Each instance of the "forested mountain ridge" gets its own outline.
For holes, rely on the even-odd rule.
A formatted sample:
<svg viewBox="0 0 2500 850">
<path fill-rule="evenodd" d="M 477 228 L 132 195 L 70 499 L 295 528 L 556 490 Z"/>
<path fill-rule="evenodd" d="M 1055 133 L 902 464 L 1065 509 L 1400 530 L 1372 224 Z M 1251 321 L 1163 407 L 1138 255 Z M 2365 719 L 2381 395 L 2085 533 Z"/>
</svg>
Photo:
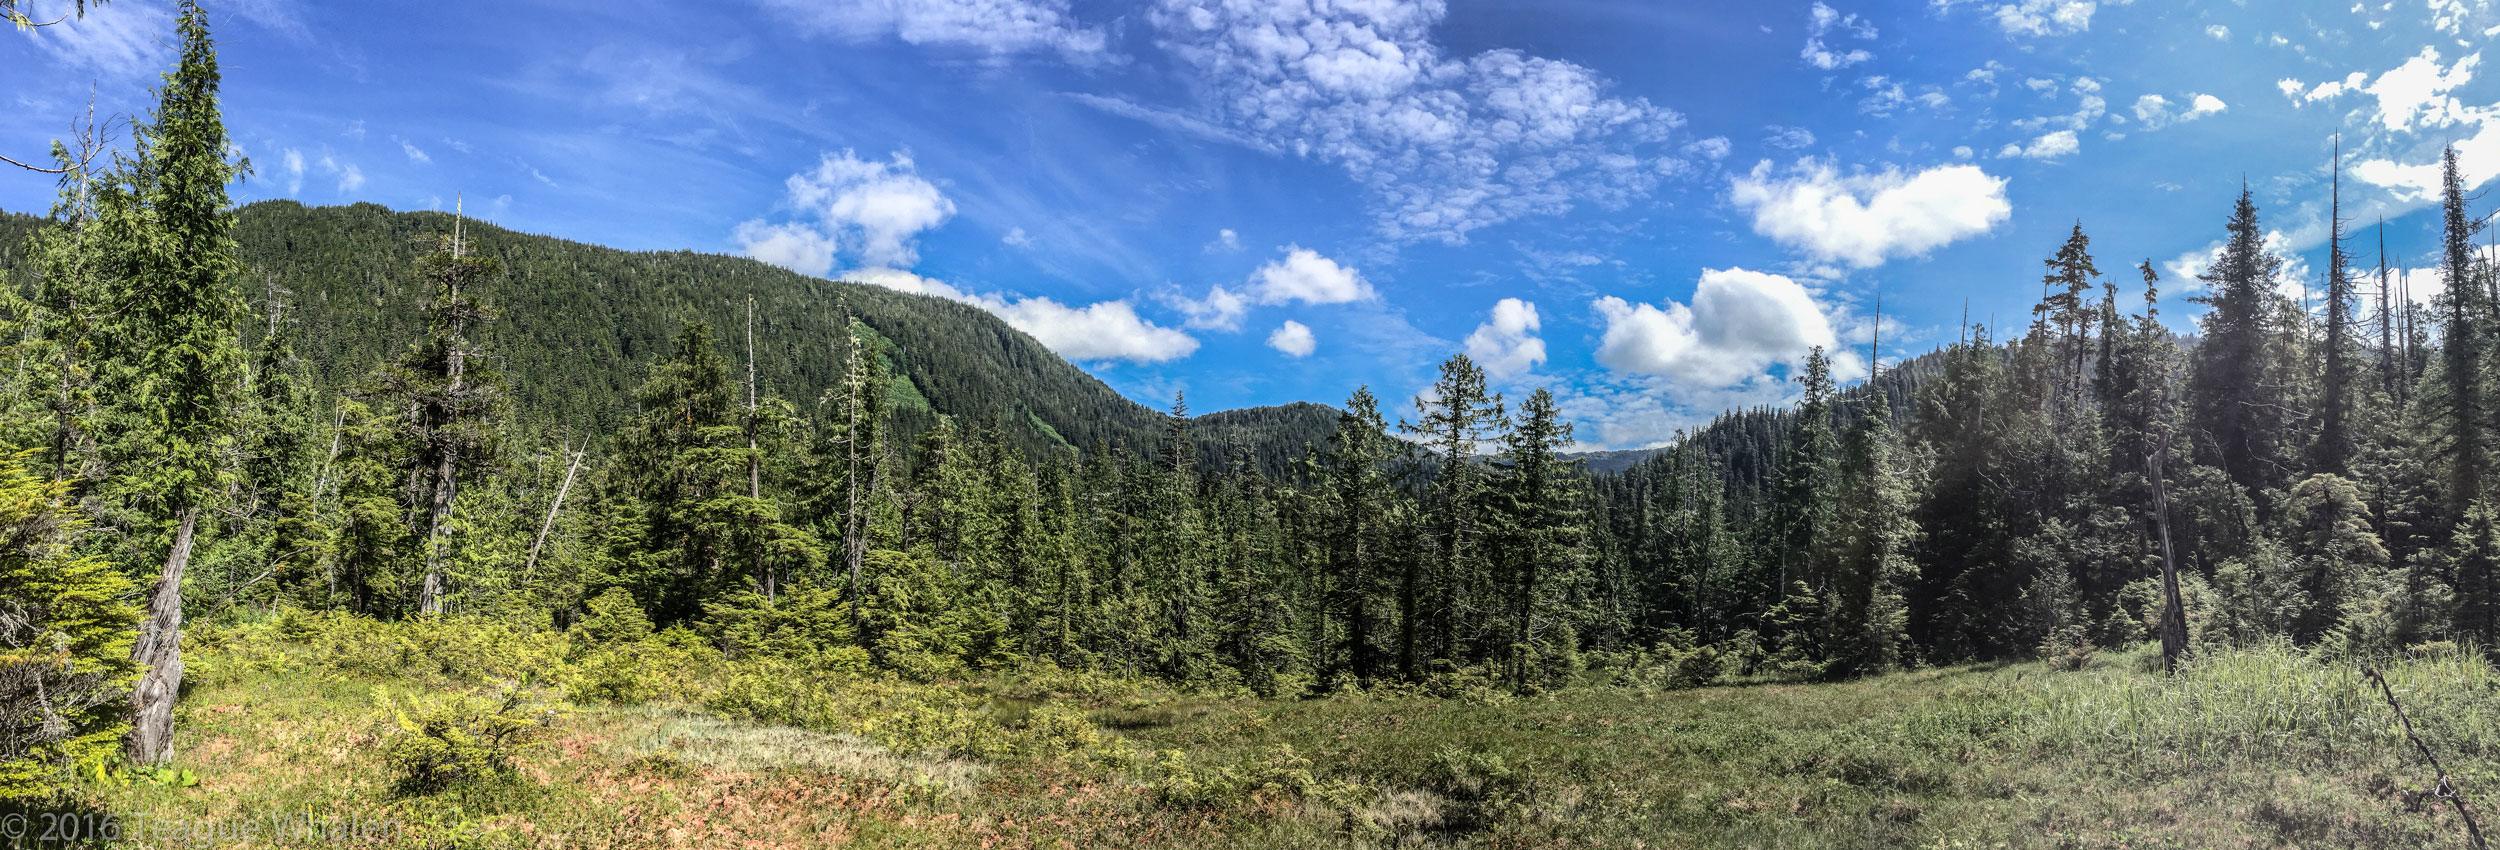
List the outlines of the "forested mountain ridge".
<svg viewBox="0 0 2500 850">
<path fill-rule="evenodd" d="M 631 392 L 685 321 L 705 322 L 742 372 L 749 297 L 753 298 L 755 372 L 762 392 L 789 400 L 805 416 L 841 376 L 846 318 L 880 336 L 893 373 L 891 411 L 903 439 L 929 428 L 940 414 L 1000 431 L 1007 442 L 1030 454 L 1099 444 L 1146 452 L 1161 441 L 1167 416 L 1125 397 L 994 316 L 966 304 L 872 285 L 815 279 L 749 259 L 687 251 L 625 251 L 469 221 L 462 225 L 480 254 L 499 260 L 507 275 L 486 284 L 480 296 L 493 316 L 478 340 L 504 378 L 515 422 L 529 433 L 602 440 L 635 411 Z M 278 314 L 319 390 L 331 393 L 367 376 L 425 333 L 427 283 L 414 272 L 418 259 L 454 227 L 451 213 L 394 211 L 371 203 L 317 208 L 283 200 L 254 203 L 238 211 L 235 232 L 246 271 L 239 285 L 253 318 L 242 330 L 255 347 Z M 1212 462 L 1240 447 L 1271 471 L 1334 428 L 1335 410 L 1308 403 L 1205 415 L 1201 455 Z M 24 247 L 43 219 L 0 212 L 0 264 L 21 279 L 29 273 Z"/>
</svg>

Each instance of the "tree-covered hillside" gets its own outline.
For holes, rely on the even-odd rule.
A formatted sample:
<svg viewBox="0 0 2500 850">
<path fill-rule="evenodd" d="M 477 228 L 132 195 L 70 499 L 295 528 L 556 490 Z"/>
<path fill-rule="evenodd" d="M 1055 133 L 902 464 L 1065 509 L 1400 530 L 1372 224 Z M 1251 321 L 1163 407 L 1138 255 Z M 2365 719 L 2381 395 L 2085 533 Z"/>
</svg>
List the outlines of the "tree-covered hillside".
<svg viewBox="0 0 2500 850">
<path fill-rule="evenodd" d="M 477 253 L 495 259 L 507 273 L 477 294 L 492 315 L 477 341 L 504 378 L 517 425 L 529 433 L 606 438 L 635 410 L 630 392 L 685 321 L 706 322 L 742 372 L 749 297 L 753 298 L 755 369 L 763 392 L 789 399 L 806 415 L 841 376 L 845 322 L 856 321 L 882 338 L 893 370 L 892 414 L 903 438 L 927 429 L 939 413 L 1000 430 L 1008 442 L 1029 453 L 1102 444 L 1144 452 L 1160 443 L 1165 416 L 1119 394 L 1000 319 L 969 305 L 870 285 L 821 280 L 743 258 L 691 252 L 630 252 L 508 230 L 473 220 L 463 225 Z M 234 231 L 247 272 L 238 283 L 254 320 L 243 324 L 248 345 L 258 345 L 274 312 L 290 325 L 294 348 L 325 393 L 363 378 L 424 334 L 428 285 L 414 273 L 417 261 L 454 222 L 447 212 L 396 212 L 374 204 L 312 208 L 290 201 L 269 201 L 240 209 Z M 1333 428 L 1335 411 L 1319 405 L 1300 404 L 1210 415 L 1201 454 L 1211 461 L 1242 447 L 1270 471 Z M 21 277 L 31 274 L 24 248 L 42 219 L 0 213 L 0 262 Z"/>
</svg>

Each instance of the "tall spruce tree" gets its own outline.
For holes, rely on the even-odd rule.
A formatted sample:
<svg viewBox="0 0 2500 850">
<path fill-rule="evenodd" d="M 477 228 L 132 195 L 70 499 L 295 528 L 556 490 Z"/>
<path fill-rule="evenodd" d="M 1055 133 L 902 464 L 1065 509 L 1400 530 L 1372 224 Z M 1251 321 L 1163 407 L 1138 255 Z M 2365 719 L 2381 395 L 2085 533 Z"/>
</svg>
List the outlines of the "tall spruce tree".
<svg viewBox="0 0 2500 850">
<path fill-rule="evenodd" d="M 1499 395 L 1488 394 L 1484 371 L 1463 353 L 1444 361 L 1430 397 L 1415 399 L 1421 421 L 1399 426 L 1424 444 L 1437 464 L 1429 505 L 1433 550 L 1428 564 L 1410 564 L 1400 578 L 1398 657 L 1400 673 L 1410 678 L 1420 673 L 1423 652 L 1438 660 L 1456 661 L 1463 624 L 1457 616 L 1462 601 L 1478 587 L 1482 563 L 1483 506 L 1488 487 L 1477 456 L 1502 427 L 1503 413 Z M 1430 634 L 1418 633 L 1428 625 Z"/>
</svg>

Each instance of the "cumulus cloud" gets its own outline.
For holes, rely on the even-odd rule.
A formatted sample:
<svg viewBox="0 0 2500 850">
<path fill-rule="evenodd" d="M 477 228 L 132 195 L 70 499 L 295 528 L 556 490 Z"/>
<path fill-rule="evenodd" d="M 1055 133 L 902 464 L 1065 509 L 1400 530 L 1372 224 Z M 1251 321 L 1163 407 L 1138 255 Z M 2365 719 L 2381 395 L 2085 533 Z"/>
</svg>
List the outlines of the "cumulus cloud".
<svg viewBox="0 0 2500 850">
<path fill-rule="evenodd" d="M 2227 41 L 2230 35 L 2230 30 L 2228 26 L 2220 24 L 2206 26 L 2205 32 L 2208 36 L 2219 41 Z"/>
<path fill-rule="evenodd" d="M 1002 243 L 1012 247 L 1023 247 L 1031 244 L 1031 238 L 1022 227 L 1012 227 L 1007 233 L 1002 236 Z"/>
<path fill-rule="evenodd" d="M 859 43 L 890 36 L 913 45 L 963 48 L 984 52 L 996 57 L 1050 50 L 1071 61 L 1092 62 L 1105 58 L 1108 39 L 1101 28 L 1082 25 L 1072 16 L 1069 0 L 859 0 L 829 3 L 806 0 L 766 0 L 766 4 L 807 30 Z"/>
<path fill-rule="evenodd" d="M 1217 237 L 1208 243 L 1204 250 L 1211 252 L 1223 251 L 1227 252 L 1238 251 L 1242 249 L 1242 244 L 1236 231 L 1228 228 L 1218 229 Z"/>
<path fill-rule="evenodd" d="M 1164 296 L 1165 302 L 1187 316 L 1186 324 L 1193 328 L 1227 331 L 1237 331 L 1251 304 L 1246 295 L 1219 285 L 1210 288 L 1208 295 L 1197 300 L 1174 294 Z"/>
<path fill-rule="evenodd" d="M 1267 342 L 1269 346 L 1291 357 L 1298 358 L 1307 356 L 1315 351 L 1316 344 L 1314 336 L 1310 328 L 1297 321 L 1287 319 L 1281 326 L 1269 335 Z"/>
<path fill-rule="evenodd" d="M 833 235 L 806 224 L 769 224 L 760 220 L 749 220 L 738 225 L 732 236 L 745 256 L 808 275 L 826 276 L 834 265 L 837 243 Z"/>
<path fill-rule="evenodd" d="M 1139 363 L 1155 363 L 1186 357 L 1197 349 L 1199 342 L 1181 331 L 1158 326 L 1140 317 L 1126 300 L 1103 301 L 1077 308 L 1046 297 L 1009 298 L 1001 295 L 972 293 L 943 281 L 894 268 L 870 267 L 842 272 L 837 279 L 963 302 L 985 310 L 1064 357 L 1074 360 L 1122 360 Z"/>
<path fill-rule="evenodd" d="M 2210 94 L 2191 94 L 2183 108 L 2159 94 L 2145 94 L 2138 99 L 2133 108 L 2134 117 L 2147 130 L 2157 130 L 2173 124 L 2182 123 L 2226 111 L 2227 104 Z"/>
<path fill-rule="evenodd" d="M 1360 273 L 1314 251 L 1289 245 L 1286 258 L 1268 262 L 1255 272 L 1252 279 L 1252 290 L 1260 303 L 1274 305 L 1297 301 L 1313 304 L 1335 304 L 1371 299 L 1375 292 Z"/>
<path fill-rule="evenodd" d="M 1732 152 L 1732 143 L 1726 137 L 1711 137 L 1686 143 L 1681 150 L 1688 155 L 1711 161 L 1723 159 Z"/>
<path fill-rule="evenodd" d="M 1524 373 L 1545 362 L 1547 357 L 1545 343 L 1539 336 L 1540 320 L 1535 304 L 1516 298 L 1503 298 L 1492 308 L 1489 319 L 1474 330 L 1465 340 L 1467 354 L 1493 378 L 1504 379 Z"/>
<path fill-rule="evenodd" d="M 1846 15 L 1821 2 L 1815 2 L 1809 10 L 1808 39 L 1800 55 L 1810 65 L 1825 70 L 1834 70 L 1870 60 L 1874 56 L 1864 49 L 1836 50 L 1826 46 L 1825 39 L 1836 27 L 1860 39 L 1872 39 L 1878 34 L 1875 28 L 1854 14 Z"/>
<path fill-rule="evenodd" d="M 1140 363 L 1162 362 L 1187 356 L 1198 348 L 1197 340 L 1180 331 L 1159 327 L 1139 317 L 1125 300 L 1105 301 L 1081 307 L 1071 307 L 1044 296 L 1008 301 L 992 297 L 977 303 L 1014 327 L 1032 336 L 1055 352 L 1073 360 L 1124 360 Z"/>
<path fill-rule="evenodd" d="M 1221 285 L 1211 286 L 1206 296 L 1194 299 L 1173 292 L 1161 296 L 1161 300 L 1187 316 L 1186 325 L 1195 328 L 1237 332 L 1252 305 L 1279 305 L 1298 302 L 1308 304 L 1339 304 L 1373 299 L 1377 293 L 1359 272 L 1309 249 L 1288 245 L 1285 257 L 1267 262 L 1253 273 L 1243 289 L 1237 290 Z"/>
<path fill-rule="evenodd" d="M 2466 120 L 2468 113 L 2449 92 L 2471 81 L 2480 60 L 2479 52 L 2465 56 L 2444 70 L 2439 66 L 2439 51 L 2426 46 L 2422 52 L 2398 67 L 2382 74 L 2364 90 L 2376 98 L 2380 122 L 2388 131 L 2403 131 L 2417 124 L 2426 127 L 2446 126 Z"/>
<path fill-rule="evenodd" d="M 1389 238 L 1463 242 L 1473 230 L 1531 215 L 1557 214 L 1585 203 L 1614 208 L 1643 196 L 1682 162 L 1656 152 L 1682 118 L 1641 98 L 1611 96 L 1609 81 L 1587 67 L 1504 49 L 1462 58 L 1447 56 L 1431 34 L 1448 10 L 1443 2 L 1251 3 L 1228 0 L 1160 0 L 1148 15 L 1163 47 L 1203 85 L 1211 123 L 1233 129 L 1267 148 L 1338 165 L 1377 199 L 1376 226 Z"/>
<path fill-rule="evenodd" d="M 2357 180 L 2388 189 L 2399 204 L 2416 205 L 2433 202 L 2441 189 L 2437 143 L 2453 144 L 2458 153 L 2461 174 L 2469 191 L 2500 173 L 2500 102 L 2477 107 L 2463 103 L 2452 93 L 2470 81 L 2480 62 L 2480 52 L 2467 55 L 2442 68 L 2436 48 L 2427 49 L 2362 86 L 2360 72 L 2344 81 L 2343 90 L 2372 96 L 2371 117 L 2391 135 L 2379 154 L 2361 156 L 2350 170 Z"/>
<path fill-rule="evenodd" d="M 792 175 L 786 182 L 789 206 L 811 215 L 832 232 L 855 233 L 860 239 L 857 250 L 864 262 L 905 267 L 917 261 L 917 253 L 910 240 L 923 231 L 934 228 L 953 215 L 957 207 L 935 185 L 917 175 L 915 164 L 908 154 L 896 151 L 887 161 L 863 160 L 847 149 L 839 154 L 824 154 L 815 170 Z"/>
<path fill-rule="evenodd" d="M 1832 350 L 1838 341 L 1829 317 L 1802 286 L 1786 276 L 1732 268 L 1704 270 L 1690 306 L 1669 301 L 1662 307 L 1630 303 L 1613 295 L 1599 298 L 1591 304 L 1607 327 L 1595 357 L 1602 366 L 1618 372 L 1669 377 L 1681 382 L 1710 387 L 1734 386 L 1756 377 L 1771 365 L 1799 363 L 1815 345 Z"/>
<path fill-rule="evenodd" d="M 2008 144 L 1997 155 L 2002 158 L 2056 159 L 2079 151 L 2079 141 L 2077 133 L 2072 130 L 2059 130 L 2039 136 L 2028 145 Z"/>
<path fill-rule="evenodd" d="M 2091 19 L 2097 10 L 2097 4 L 2089 0 L 2022 0 L 1997 6 L 1991 14 L 1999 27 L 2010 35 L 2038 36 L 2061 35 L 2088 30 Z"/>
<path fill-rule="evenodd" d="M 1752 214 L 1754 232 L 1823 261 L 1842 262 L 1861 268 L 1876 266 L 1893 257 L 1918 255 L 1963 238 L 1987 232 L 2010 216 L 2011 208 L 2005 197 L 2005 179 L 1988 175 L 1975 164 L 1941 166 L 1909 174 L 1891 167 L 1879 172 L 1843 174 L 1829 161 L 1806 159 L 1783 171 L 1766 160 L 1732 180 L 1731 201 Z"/>
</svg>

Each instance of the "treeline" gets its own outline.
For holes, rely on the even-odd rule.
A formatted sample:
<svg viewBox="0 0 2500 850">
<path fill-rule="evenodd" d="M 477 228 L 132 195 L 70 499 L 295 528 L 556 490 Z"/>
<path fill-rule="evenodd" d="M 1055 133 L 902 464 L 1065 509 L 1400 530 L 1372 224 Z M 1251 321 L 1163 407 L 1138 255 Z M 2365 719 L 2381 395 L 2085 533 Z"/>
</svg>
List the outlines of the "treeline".
<svg viewBox="0 0 2500 850">
<path fill-rule="evenodd" d="M 2297 301 L 2282 293 L 2310 288 L 2283 276 L 2284 259 L 2266 250 L 2255 203 L 2244 190 L 2226 223 L 2224 249 L 2201 277 L 2201 336 L 2185 351 L 2157 318 L 2158 273 L 2140 263 L 2141 301 L 2100 272 L 2080 225 L 2049 259 L 2028 332 L 2001 345 L 1975 325 L 1919 379 L 1899 431 L 1885 421 L 1901 400 L 1829 392 L 1811 373 L 1795 416 L 1733 415 L 1599 488 L 1603 559 L 1635 579 L 1634 640 L 1741 650 L 1796 672 L 1827 675 L 1915 661 L 1941 663 L 2039 653 L 2064 658 L 2160 635 L 2166 563 L 2175 569 L 2186 644 L 2282 638 L 2352 654 L 2382 655 L 2436 640 L 2500 646 L 2500 545 L 2488 472 L 2500 410 L 2493 403 L 2500 278 L 2473 244 L 2482 222 L 2469 212 L 2453 149 L 2445 155 L 2439 277 L 2449 284 L 2421 310 L 2381 255 L 2374 270 L 2359 268 L 2337 203 L 2323 291 Z"/>
</svg>

